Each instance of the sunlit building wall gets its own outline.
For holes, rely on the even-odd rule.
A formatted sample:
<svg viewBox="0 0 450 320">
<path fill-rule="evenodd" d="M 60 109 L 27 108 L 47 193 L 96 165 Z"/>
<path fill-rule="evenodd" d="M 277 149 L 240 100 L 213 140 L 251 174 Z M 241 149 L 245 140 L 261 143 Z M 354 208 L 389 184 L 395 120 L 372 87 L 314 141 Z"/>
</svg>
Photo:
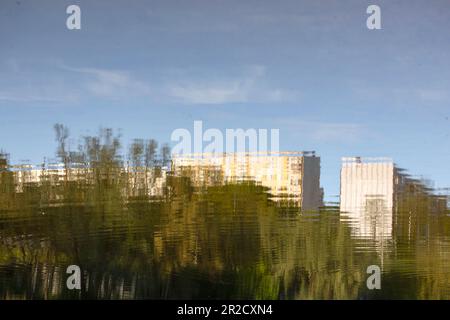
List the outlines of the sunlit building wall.
<svg viewBox="0 0 450 320">
<path fill-rule="evenodd" d="M 395 187 L 396 171 L 394 163 L 389 159 L 380 158 L 362 159 L 357 157 L 355 158 L 343 158 L 340 183 L 340 208 L 342 216 L 348 218 L 355 234 L 359 236 L 363 236 L 379 238 L 391 237 L 393 224 L 394 195 Z"/>
<path fill-rule="evenodd" d="M 172 170 L 177 175 L 188 175 L 196 186 L 211 185 L 218 183 L 248 181 L 254 181 L 258 184 L 268 188 L 272 198 L 277 201 L 286 200 L 293 201 L 301 205 L 303 209 L 316 209 L 322 204 L 322 194 L 320 186 L 320 157 L 316 157 L 314 153 L 292 152 L 280 152 L 278 153 L 241 153 L 205 154 L 174 156 L 172 160 Z"/>
<path fill-rule="evenodd" d="M 13 171 L 14 183 L 16 192 L 23 192 L 25 186 L 34 184 L 41 185 L 46 182 L 56 185 L 65 181 L 70 182 L 83 181 L 88 184 L 95 180 L 94 169 L 87 167 L 73 167 L 66 170 L 65 165 L 61 163 L 55 164 L 48 164 L 44 166 L 38 167 L 31 165 L 19 165 L 12 167 Z M 125 197 L 142 196 L 162 196 L 166 184 L 167 168 L 155 168 L 133 167 L 127 166 L 120 169 L 126 178 L 126 183 L 124 183 L 122 192 Z"/>
<path fill-rule="evenodd" d="M 142 195 L 154 197 L 162 196 L 166 185 L 167 177 L 167 172 L 166 168 L 159 168 L 150 167 L 152 168 L 138 167 L 129 167 L 129 166 L 124 169 L 128 180 L 127 183 L 127 190 L 124 190 L 125 196 L 142 196 Z"/>
</svg>

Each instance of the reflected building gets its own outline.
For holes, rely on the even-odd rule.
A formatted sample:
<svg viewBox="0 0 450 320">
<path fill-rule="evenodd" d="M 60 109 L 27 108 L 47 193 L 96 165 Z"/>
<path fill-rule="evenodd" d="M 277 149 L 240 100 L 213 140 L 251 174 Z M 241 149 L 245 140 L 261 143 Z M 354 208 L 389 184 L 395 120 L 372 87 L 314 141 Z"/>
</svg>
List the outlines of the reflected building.
<svg viewBox="0 0 450 320">
<path fill-rule="evenodd" d="M 166 167 L 136 167 L 128 166 L 124 168 L 124 172 L 127 177 L 127 189 L 124 195 L 127 197 L 134 196 L 132 197 L 144 196 L 155 197 L 159 197 L 163 196 L 166 185 L 168 171 Z"/>
<path fill-rule="evenodd" d="M 76 182 L 82 182 L 88 184 L 94 184 L 94 180 L 98 178 L 98 173 L 92 168 L 83 164 L 71 164 L 67 170 L 66 165 L 62 163 L 48 163 L 40 166 L 36 166 L 28 164 L 10 166 L 16 192 L 20 193 L 24 192 L 24 187 L 36 185 L 41 186 L 45 183 L 54 186 L 58 185 L 65 182 L 71 183 Z M 163 167 L 135 167 L 128 165 L 120 168 L 116 174 L 118 179 L 122 177 L 124 183 L 121 184 L 123 197 L 136 197 L 141 196 L 158 197 L 163 196 L 168 172 L 167 168 Z M 51 195 L 56 200 L 63 200 L 62 195 Z"/>
<path fill-rule="evenodd" d="M 398 173 L 394 164 L 391 159 L 383 158 L 365 158 L 355 157 L 353 158 L 343 158 L 340 179 L 340 207 L 341 215 L 349 219 L 350 223 L 353 227 L 353 231 L 356 236 L 372 236 L 377 239 L 391 236 L 393 223 L 394 194 L 398 177 Z"/>
<path fill-rule="evenodd" d="M 175 175 L 188 176 L 195 186 L 208 186 L 217 184 L 250 181 L 267 188 L 275 201 L 291 201 L 306 210 L 315 209 L 322 205 L 323 192 L 320 186 L 320 158 L 313 152 L 250 152 L 248 153 L 234 153 L 174 155 L 172 159 L 172 170 Z"/>
<path fill-rule="evenodd" d="M 447 211 L 447 198 L 439 195 L 435 195 L 433 190 L 424 179 L 416 179 L 407 174 L 404 169 L 397 167 L 391 158 L 372 158 L 351 157 L 342 159 L 342 163 L 340 179 L 340 206 L 341 216 L 348 219 L 355 236 L 368 237 L 378 240 L 392 237 L 394 231 L 401 232 L 401 225 L 398 221 L 400 212 L 405 212 L 409 215 L 416 215 L 422 212 L 438 214 Z"/>
</svg>

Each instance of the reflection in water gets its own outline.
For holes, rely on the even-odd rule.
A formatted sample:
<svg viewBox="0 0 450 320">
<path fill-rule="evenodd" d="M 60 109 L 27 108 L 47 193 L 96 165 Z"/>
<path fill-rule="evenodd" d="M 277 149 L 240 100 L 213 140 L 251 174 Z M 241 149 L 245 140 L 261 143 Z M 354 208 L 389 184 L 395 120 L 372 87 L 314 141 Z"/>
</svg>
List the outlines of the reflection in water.
<svg viewBox="0 0 450 320">
<path fill-rule="evenodd" d="M 395 213 L 406 211 L 412 214 L 412 210 L 416 211 L 422 206 L 429 213 L 445 212 L 447 201 L 446 197 L 434 195 L 431 189 L 427 187 L 425 182 L 412 178 L 394 164 L 391 159 L 379 158 L 365 158 L 356 157 L 352 158 L 344 158 L 341 170 L 341 180 L 340 205 L 341 215 L 347 218 L 352 225 L 353 234 L 359 237 L 371 237 L 376 240 L 385 239 L 391 239 L 393 235 L 394 220 L 398 218 Z"/>
<path fill-rule="evenodd" d="M 388 159 L 369 159 L 362 162 L 361 158 L 345 158 L 341 170 L 341 178 L 340 207 L 343 217 L 347 217 L 352 225 L 354 235 L 359 236 L 373 236 L 374 239 L 390 239 L 392 235 L 392 229 L 394 205 L 394 195 L 397 191 L 397 187 L 398 173 L 392 162 Z"/>
<path fill-rule="evenodd" d="M 314 152 L 276 152 L 269 153 L 262 152 L 258 153 L 197 154 L 178 156 L 172 158 L 174 174 L 188 176 L 196 186 L 253 181 L 268 188 L 272 200 L 288 202 L 301 206 L 305 210 L 317 210 L 322 204 L 323 195 L 320 186 L 320 158 L 315 156 Z"/>
<path fill-rule="evenodd" d="M 276 156 L 257 160 L 247 157 L 241 162 L 222 157 L 209 171 L 210 164 L 181 166 L 174 158 L 174 170 L 168 170 L 167 148 L 157 153 L 156 141 L 134 141 L 125 162 L 119 155 L 120 141 L 109 131 L 103 131 L 100 136 L 86 138 L 75 153 L 66 151 L 62 142 L 58 150 L 59 165 L 45 164 L 37 168 L 29 166 L 12 167 L 5 156 L 0 156 L 0 298 L 54 299 L 61 298 L 240 298 L 293 299 L 450 298 L 450 219 L 445 201 L 439 201 L 421 184 L 405 175 L 391 164 L 365 165 L 356 161 L 342 167 L 342 215 L 337 207 L 323 206 L 315 210 L 301 210 L 302 201 L 290 201 L 306 194 L 307 169 L 306 156 Z M 72 264 L 79 265 L 83 272 L 82 289 L 70 291 L 66 287 L 66 267 Z M 366 286 L 366 267 L 374 264 L 382 266 L 382 290 L 369 291 Z M 227 172 L 239 169 L 238 162 L 253 171 Z M 199 184 L 197 179 L 199 173 L 207 183 Z M 350 210 L 352 206 L 364 208 L 358 211 Z M 302 190 L 295 195 L 286 190 Z M 286 189 L 280 188 L 280 182 L 287 183 Z M 270 182 L 269 171 L 277 182 Z"/>
</svg>

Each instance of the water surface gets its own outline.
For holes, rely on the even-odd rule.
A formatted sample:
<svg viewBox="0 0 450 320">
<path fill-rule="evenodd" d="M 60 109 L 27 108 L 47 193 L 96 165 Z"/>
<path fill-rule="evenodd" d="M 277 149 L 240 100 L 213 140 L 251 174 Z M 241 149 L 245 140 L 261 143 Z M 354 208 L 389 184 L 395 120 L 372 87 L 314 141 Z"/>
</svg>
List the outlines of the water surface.
<svg viewBox="0 0 450 320">
<path fill-rule="evenodd" d="M 151 197 L 145 195 L 123 196 L 123 176 L 112 169 L 104 169 L 77 180 L 24 185 L 18 192 L 9 172 L 2 172 L 2 186 L 0 204 L 0 299 L 181 299 L 200 298 L 265 299 L 372 299 L 377 298 L 450 299 L 450 219 L 445 212 L 431 212 L 425 198 L 416 197 L 395 209 L 395 222 L 386 233 L 362 233 L 356 222 L 340 211 L 338 206 L 326 206 L 314 211 L 303 211 L 293 204 L 273 201 L 267 189 L 250 182 L 196 188 L 184 177 L 168 177 L 162 194 Z M 68 290 L 66 286 L 66 268 L 71 264 L 79 265 L 82 273 L 82 290 Z M 367 267 L 371 265 L 379 265 L 382 270 L 382 290 L 367 290 Z"/>
</svg>

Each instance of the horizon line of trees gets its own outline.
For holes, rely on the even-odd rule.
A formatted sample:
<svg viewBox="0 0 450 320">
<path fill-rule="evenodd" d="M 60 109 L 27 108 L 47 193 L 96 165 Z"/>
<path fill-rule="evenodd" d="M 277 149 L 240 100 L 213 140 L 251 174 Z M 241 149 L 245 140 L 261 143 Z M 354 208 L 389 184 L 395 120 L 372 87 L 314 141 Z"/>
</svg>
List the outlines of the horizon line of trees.
<svg viewBox="0 0 450 320">
<path fill-rule="evenodd" d="M 74 164 L 83 164 L 95 167 L 102 165 L 107 165 L 141 167 L 162 167 L 167 166 L 170 162 L 170 148 L 168 143 L 164 143 L 160 146 L 157 140 L 150 138 L 148 139 L 136 138 L 127 146 L 127 152 L 121 153 L 124 146 L 121 140 L 122 136 L 120 134 L 116 134 L 112 128 L 100 128 L 98 135 L 87 135 L 80 138 L 77 146 L 71 149 L 69 142 L 70 132 L 68 127 L 62 124 L 58 123 L 54 125 L 55 139 L 57 145 L 55 154 L 55 158 L 44 158 L 44 164 L 48 162 L 48 159 L 54 159 L 64 165 L 65 169 L 69 169 Z M 4 150 L 0 149 L 0 171 L 8 170 L 12 165 L 10 162 L 10 154 Z"/>
</svg>

